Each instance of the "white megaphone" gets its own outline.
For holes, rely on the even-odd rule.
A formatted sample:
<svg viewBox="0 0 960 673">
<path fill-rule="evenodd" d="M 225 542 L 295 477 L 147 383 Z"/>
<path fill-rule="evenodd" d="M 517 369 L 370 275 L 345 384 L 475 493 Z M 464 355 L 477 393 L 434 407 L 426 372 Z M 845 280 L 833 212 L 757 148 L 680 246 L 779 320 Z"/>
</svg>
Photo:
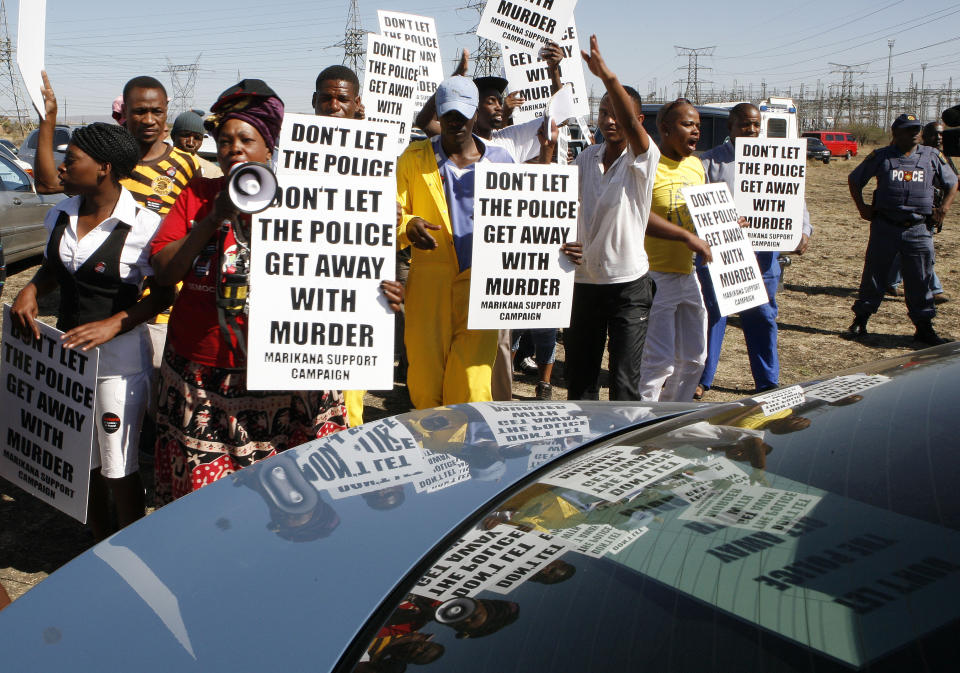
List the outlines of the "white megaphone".
<svg viewBox="0 0 960 673">
<path fill-rule="evenodd" d="M 231 203 L 241 212 L 251 214 L 263 211 L 273 203 L 277 195 L 278 189 L 278 182 L 276 176 L 268 165 L 255 162 L 241 162 L 233 165 L 230 170 L 227 186 L 228 194 Z"/>
</svg>

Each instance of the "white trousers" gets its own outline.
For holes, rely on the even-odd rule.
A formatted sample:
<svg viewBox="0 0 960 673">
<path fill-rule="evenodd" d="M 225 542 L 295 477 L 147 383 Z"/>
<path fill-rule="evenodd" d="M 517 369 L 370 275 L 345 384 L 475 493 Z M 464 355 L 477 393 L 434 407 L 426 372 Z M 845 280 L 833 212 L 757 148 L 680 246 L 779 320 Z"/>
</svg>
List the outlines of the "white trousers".
<svg viewBox="0 0 960 673">
<path fill-rule="evenodd" d="M 91 469 L 100 467 L 103 477 L 114 479 L 126 476 L 138 470 L 138 448 L 143 416 L 149 400 L 152 376 L 150 336 L 146 325 L 139 325 L 132 330 L 119 335 L 101 346 L 95 403 L 95 427 Z"/>
<path fill-rule="evenodd" d="M 648 328 L 642 358 L 640 388 L 641 399 L 647 401 L 691 401 L 703 370 L 707 351 L 706 331 L 707 315 L 696 273 L 682 274 L 650 271 L 650 275 L 657 286 L 649 315 Z"/>
</svg>

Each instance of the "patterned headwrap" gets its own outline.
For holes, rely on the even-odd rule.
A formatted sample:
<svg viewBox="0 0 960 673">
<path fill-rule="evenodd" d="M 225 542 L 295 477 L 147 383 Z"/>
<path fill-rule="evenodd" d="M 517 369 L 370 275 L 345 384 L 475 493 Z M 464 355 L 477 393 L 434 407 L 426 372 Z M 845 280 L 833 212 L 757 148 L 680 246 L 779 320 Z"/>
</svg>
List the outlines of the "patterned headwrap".
<svg viewBox="0 0 960 673">
<path fill-rule="evenodd" d="M 119 179 L 129 177 L 140 160 L 140 151 L 138 143 L 126 128 L 118 125 L 96 122 L 75 130 L 71 138 L 71 144 L 84 152 L 96 161 L 110 163 L 114 174 Z"/>
<path fill-rule="evenodd" d="M 204 122 L 205 127 L 216 139 L 224 123 L 230 119 L 239 119 L 251 125 L 259 132 L 270 149 L 276 148 L 284 112 L 284 104 L 274 91 L 262 80 L 254 79 L 245 79 L 224 91 L 211 108 L 211 114 Z"/>
</svg>

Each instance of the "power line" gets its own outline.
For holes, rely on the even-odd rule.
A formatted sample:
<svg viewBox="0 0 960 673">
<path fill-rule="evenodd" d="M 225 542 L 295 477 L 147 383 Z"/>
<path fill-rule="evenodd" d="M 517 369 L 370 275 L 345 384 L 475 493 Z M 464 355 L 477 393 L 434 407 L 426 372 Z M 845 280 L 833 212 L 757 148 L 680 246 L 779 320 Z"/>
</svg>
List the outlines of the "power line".
<svg viewBox="0 0 960 673">
<path fill-rule="evenodd" d="M 686 70 L 686 79 L 678 82 L 684 92 L 684 96 L 696 104 L 700 104 L 700 85 L 713 83 L 700 78 L 700 71 L 712 70 L 710 68 L 699 65 L 699 56 L 712 56 L 716 46 L 696 48 L 689 48 L 674 45 L 678 56 L 687 56 L 687 65 L 678 67 L 679 70 Z"/>
<path fill-rule="evenodd" d="M 0 76 L 0 95 L 12 103 L 12 107 L 8 105 L 0 111 L 5 116 L 17 125 L 20 132 L 24 131 L 25 123 L 25 98 L 19 87 L 19 74 L 14 71 L 14 54 L 8 28 L 5 0 L 0 0 L 0 65 L 4 69 Z"/>
<path fill-rule="evenodd" d="M 344 58 L 341 64 L 348 67 L 359 76 L 364 71 L 365 54 L 363 48 L 363 42 L 366 31 L 362 27 L 359 11 L 358 0 L 351 0 L 344 40 L 334 46 L 344 46 Z"/>
<path fill-rule="evenodd" d="M 173 64 L 167 59 L 168 66 L 162 70 L 170 75 L 172 94 L 170 102 L 175 115 L 193 108 L 194 104 L 196 79 L 202 53 L 197 56 L 196 62 L 189 64 Z"/>
<path fill-rule="evenodd" d="M 479 44 L 473 55 L 475 77 L 492 76 L 500 76 L 502 69 L 502 59 L 500 46 L 495 42 L 478 36 Z M 479 19 L 486 4 L 486 0 L 469 0 L 462 9 L 476 11 Z M 476 33 L 477 26 L 476 24 L 469 32 Z"/>
</svg>

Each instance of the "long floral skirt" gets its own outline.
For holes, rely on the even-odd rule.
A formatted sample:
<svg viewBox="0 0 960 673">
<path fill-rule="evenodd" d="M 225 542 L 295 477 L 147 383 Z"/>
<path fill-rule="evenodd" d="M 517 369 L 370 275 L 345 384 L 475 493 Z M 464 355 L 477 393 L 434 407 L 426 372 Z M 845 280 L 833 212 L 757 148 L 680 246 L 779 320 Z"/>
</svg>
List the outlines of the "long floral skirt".
<svg viewBox="0 0 960 673">
<path fill-rule="evenodd" d="M 346 428 L 348 418 L 340 391 L 297 391 L 279 392 L 246 390 L 246 369 L 219 368 L 195 363 L 166 348 L 161 366 L 157 418 L 157 437 L 155 451 L 156 505 L 160 506 L 258 461 L 290 448 Z"/>
</svg>

